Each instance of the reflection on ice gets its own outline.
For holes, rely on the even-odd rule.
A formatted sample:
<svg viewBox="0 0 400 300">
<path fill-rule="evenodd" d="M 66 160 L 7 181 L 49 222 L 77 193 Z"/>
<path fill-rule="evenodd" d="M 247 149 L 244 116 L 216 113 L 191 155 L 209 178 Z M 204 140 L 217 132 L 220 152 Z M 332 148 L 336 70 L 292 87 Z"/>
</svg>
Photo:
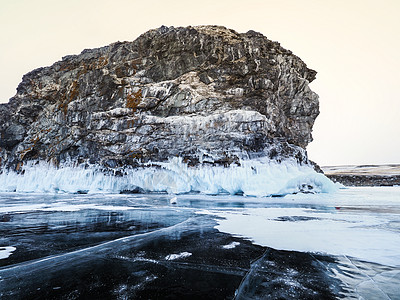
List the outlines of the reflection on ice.
<svg viewBox="0 0 400 300">
<path fill-rule="evenodd" d="M 106 205 L 86 204 L 69 204 L 61 202 L 45 204 L 33 204 L 29 205 L 27 204 L 8 206 L 10 207 L 0 207 L 0 213 L 19 213 L 33 211 L 59 211 L 70 212 L 89 209 L 104 210 L 108 211 L 109 210 L 117 211 L 130 210 L 135 209 L 135 207 L 125 206 L 110 206 Z"/>
</svg>

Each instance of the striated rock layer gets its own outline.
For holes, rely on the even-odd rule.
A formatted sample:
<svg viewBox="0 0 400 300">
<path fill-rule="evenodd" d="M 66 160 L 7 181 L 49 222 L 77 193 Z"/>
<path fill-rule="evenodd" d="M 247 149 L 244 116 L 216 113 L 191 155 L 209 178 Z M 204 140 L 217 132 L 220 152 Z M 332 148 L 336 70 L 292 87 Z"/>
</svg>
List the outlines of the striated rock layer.
<svg viewBox="0 0 400 300">
<path fill-rule="evenodd" d="M 25 75 L 17 90 L 17 94 L 6 104 L 0 105 L 0 162 L 3 169 L 18 170 L 29 161 L 47 161 L 57 166 L 64 163 L 76 165 L 94 165 L 106 170 L 129 166 L 135 167 L 147 166 L 149 162 L 162 162 L 178 155 L 190 166 L 202 164 L 223 165 L 239 164 L 242 158 L 266 157 L 278 162 L 287 158 L 294 158 L 299 164 L 308 164 L 305 148 L 312 139 L 311 133 L 314 121 L 318 114 L 318 96 L 310 90 L 309 83 L 315 79 L 316 72 L 308 68 L 301 59 L 259 33 L 252 31 L 241 34 L 221 26 L 201 26 L 181 28 L 164 27 L 148 31 L 132 42 L 118 42 L 102 48 L 85 50 L 79 55 L 67 56 L 51 66 L 37 69 Z"/>
</svg>

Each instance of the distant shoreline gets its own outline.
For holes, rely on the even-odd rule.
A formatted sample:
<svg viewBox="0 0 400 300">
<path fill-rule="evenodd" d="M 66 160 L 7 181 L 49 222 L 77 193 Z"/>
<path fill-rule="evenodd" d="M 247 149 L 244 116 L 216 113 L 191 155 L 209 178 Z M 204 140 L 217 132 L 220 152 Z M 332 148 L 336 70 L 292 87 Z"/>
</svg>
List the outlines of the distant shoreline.
<svg viewBox="0 0 400 300">
<path fill-rule="evenodd" d="M 321 167 L 325 175 L 333 181 L 338 182 L 346 186 L 393 186 L 400 185 L 400 164 L 391 164 L 387 165 L 357 165 L 333 166 L 329 166 Z"/>
</svg>

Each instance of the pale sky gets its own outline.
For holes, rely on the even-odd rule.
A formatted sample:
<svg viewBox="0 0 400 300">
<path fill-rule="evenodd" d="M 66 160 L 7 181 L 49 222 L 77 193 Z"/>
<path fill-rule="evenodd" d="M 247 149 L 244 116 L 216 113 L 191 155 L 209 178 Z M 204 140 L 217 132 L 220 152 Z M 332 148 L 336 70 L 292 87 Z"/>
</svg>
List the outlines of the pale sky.
<svg viewBox="0 0 400 300">
<path fill-rule="evenodd" d="M 240 32 L 246 32 L 251 29 L 262 33 L 270 39 L 278 42 L 298 56 L 311 68 L 318 72 L 317 78 L 310 86 L 320 97 L 320 114 L 314 126 L 314 140 L 308 147 L 309 158 L 322 165 L 400 163 L 400 47 L 400 0 L 240 0 L 204 0 L 200 1 L 180 0 L 161 1 L 157 0 L 0 0 L 0 102 L 7 102 L 16 92 L 16 88 L 24 74 L 36 68 L 50 65 L 69 54 L 78 54 L 84 49 L 104 46 L 117 41 L 132 41 L 147 30 L 162 26 L 222 25 Z"/>
</svg>

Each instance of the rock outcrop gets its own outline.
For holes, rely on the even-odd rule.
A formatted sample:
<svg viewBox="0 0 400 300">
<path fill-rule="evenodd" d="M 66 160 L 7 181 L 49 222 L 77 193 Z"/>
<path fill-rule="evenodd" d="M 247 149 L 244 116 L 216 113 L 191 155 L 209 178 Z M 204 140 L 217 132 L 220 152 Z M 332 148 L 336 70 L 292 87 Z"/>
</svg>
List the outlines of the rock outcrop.
<svg viewBox="0 0 400 300">
<path fill-rule="evenodd" d="M 205 164 L 229 165 L 233 163 L 239 163 L 239 159 L 266 156 L 277 161 L 287 158 L 294 158 L 300 163 L 309 163 L 304 149 L 312 139 L 311 133 L 314 121 L 318 114 L 318 96 L 310 90 L 309 83 L 315 79 L 316 72 L 308 68 L 301 59 L 259 33 L 252 31 L 242 34 L 220 26 L 201 26 L 180 28 L 164 27 L 148 31 L 132 42 L 118 42 L 98 49 L 84 50 L 81 54 L 68 56 L 48 67 L 40 68 L 26 74 L 17 89 L 17 94 L 6 104 L 0 105 L 0 163 L 3 168 L 18 170 L 28 161 L 48 161 L 55 165 L 67 163 L 101 166 L 105 170 L 128 166 L 137 167 L 150 162 L 162 162 L 179 155 L 189 166 Z"/>
<path fill-rule="evenodd" d="M 326 176 L 334 182 L 342 184 L 346 186 L 393 186 L 400 185 L 400 165 L 393 164 L 395 165 L 371 165 L 349 166 L 323 167 L 323 171 Z"/>
</svg>

